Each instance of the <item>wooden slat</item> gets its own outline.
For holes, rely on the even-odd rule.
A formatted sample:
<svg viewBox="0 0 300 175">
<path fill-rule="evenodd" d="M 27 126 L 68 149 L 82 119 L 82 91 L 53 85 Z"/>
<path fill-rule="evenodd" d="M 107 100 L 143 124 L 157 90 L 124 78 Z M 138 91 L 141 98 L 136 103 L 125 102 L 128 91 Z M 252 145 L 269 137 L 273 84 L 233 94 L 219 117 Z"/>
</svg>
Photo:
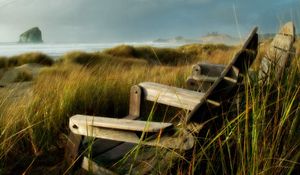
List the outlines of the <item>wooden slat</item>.
<svg viewBox="0 0 300 175">
<path fill-rule="evenodd" d="M 209 81 L 198 81 L 192 76 L 190 76 L 186 81 L 188 88 L 188 89 L 204 93 L 207 91 L 213 82 Z"/>
<path fill-rule="evenodd" d="M 75 115 L 70 118 L 70 127 L 76 128 L 77 125 L 83 125 L 88 126 L 86 125 L 104 128 L 108 128 L 122 130 L 138 131 L 145 132 L 158 132 L 162 130 L 162 129 L 166 129 L 172 127 L 173 125 L 172 123 L 152 122 L 148 121 L 144 121 L 127 119 L 110 118 L 106 117 L 91 116 L 81 115 Z"/>
<path fill-rule="evenodd" d="M 185 89 L 178 88 L 151 82 L 144 82 L 139 84 L 143 89 L 143 91 L 145 99 L 151 101 L 167 105 L 185 109 L 192 110 L 200 101 L 204 95 L 204 93 L 202 93 Z"/>
<path fill-rule="evenodd" d="M 192 75 L 201 76 L 218 77 L 220 76 L 224 69 L 225 69 L 226 65 L 220 64 L 201 63 L 199 63 L 193 66 L 193 68 Z"/>
<path fill-rule="evenodd" d="M 195 65 L 194 64 L 192 74 L 187 80 L 188 89 L 200 92 L 204 92 L 205 93 L 216 80 L 220 77 L 226 66 L 227 65 L 219 64 L 199 63 Z"/>
<path fill-rule="evenodd" d="M 206 101 L 211 104 L 218 107 L 222 104 L 221 103 L 213 100 L 207 99 Z"/>
<path fill-rule="evenodd" d="M 270 69 L 268 68 L 271 68 L 272 64 L 272 63 L 267 57 L 263 57 L 260 65 L 259 78 L 259 79 L 263 79 L 264 77 L 268 76 Z"/>
<path fill-rule="evenodd" d="M 277 34 L 274 38 L 271 44 L 271 46 L 275 47 L 276 48 L 282 49 L 283 50 L 288 51 L 290 50 L 294 40 L 294 38 L 290 36 L 286 36 Z"/>
<path fill-rule="evenodd" d="M 64 156 L 66 161 L 69 166 L 73 165 L 78 157 L 78 153 L 80 145 L 82 138 L 82 136 L 81 135 L 77 135 L 71 132 L 70 132 L 67 138 L 67 142 L 65 146 L 65 156 Z"/>
<path fill-rule="evenodd" d="M 93 157 L 97 155 L 99 155 L 103 154 L 120 145 L 125 144 L 122 142 L 115 141 L 104 139 L 98 139 L 94 140 L 91 144 L 91 139 L 87 138 L 85 138 L 82 142 L 82 144 L 86 146 L 92 144 L 92 149 L 89 154 Z"/>
<path fill-rule="evenodd" d="M 225 80 L 231 83 L 237 83 L 237 79 L 234 79 L 230 77 L 224 77 L 224 81 Z"/>
<path fill-rule="evenodd" d="M 105 141 L 107 142 L 112 140 L 102 139 L 96 139 L 96 141 L 97 145 L 93 144 L 92 147 L 93 150 L 92 155 L 93 160 L 97 161 L 95 162 L 103 163 L 120 160 L 122 157 L 126 155 L 126 153 L 127 153 L 136 147 L 136 144 L 132 143 L 122 142 L 116 146 L 112 147 L 108 150 L 99 154 L 94 154 L 94 151 L 102 148 L 101 142 Z M 115 142 L 117 141 L 112 141 Z"/>
<path fill-rule="evenodd" d="M 193 79 L 200 82 L 207 82 L 212 83 L 218 79 L 218 77 L 213 77 L 202 75 L 198 76 L 192 76 Z"/>
<path fill-rule="evenodd" d="M 264 56 L 266 57 L 272 61 L 273 62 L 278 62 L 278 60 L 283 60 L 287 57 L 289 56 L 290 52 L 290 50 L 287 51 L 275 46 L 276 47 L 270 47 L 266 55 Z"/>
<path fill-rule="evenodd" d="M 139 138 L 135 133 L 131 131 L 117 130 L 105 128 L 101 128 L 95 127 L 88 125 L 80 124 L 76 124 L 77 128 L 72 127 L 70 126 L 71 131 L 76 134 L 82 135 L 90 137 L 94 137 L 104 139 L 112 140 L 117 141 L 134 143 L 138 141 L 139 139 Z"/>
<path fill-rule="evenodd" d="M 282 67 L 284 67 L 286 62 L 290 55 L 290 52 L 289 51 L 285 51 L 277 48 L 270 48 L 269 51 L 266 56 L 272 63 Z"/>
<path fill-rule="evenodd" d="M 83 169 L 89 172 L 92 172 L 92 174 L 97 175 L 117 175 L 117 174 L 97 164 L 97 163 L 86 157 L 83 158 L 82 167 Z"/>
<path fill-rule="evenodd" d="M 135 132 L 131 131 L 119 130 L 115 129 L 101 128 L 98 127 L 81 124 L 77 124 L 75 128 L 70 125 L 70 128 L 73 133 L 86 136 L 94 137 L 98 138 L 111 140 L 125 142 L 140 144 L 152 146 L 157 146 L 169 148 L 174 149 L 180 149 L 187 150 L 192 148 L 194 144 L 194 139 L 192 135 L 190 133 L 186 132 L 180 135 L 176 135 L 176 134 L 171 136 L 167 135 L 159 136 L 157 138 L 149 140 L 143 140 L 137 136 Z"/>
</svg>

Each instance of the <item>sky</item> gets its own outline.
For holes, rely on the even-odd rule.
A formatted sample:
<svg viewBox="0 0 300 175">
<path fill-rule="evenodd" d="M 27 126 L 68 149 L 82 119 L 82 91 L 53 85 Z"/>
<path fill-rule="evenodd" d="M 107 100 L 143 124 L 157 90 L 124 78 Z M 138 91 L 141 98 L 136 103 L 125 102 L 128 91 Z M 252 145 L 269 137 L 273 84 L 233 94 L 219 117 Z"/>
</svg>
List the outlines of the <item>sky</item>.
<svg viewBox="0 0 300 175">
<path fill-rule="evenodd" d="M 13 42 L 17 41 L 20 34 L 30 28 L 37 26 L 42 30 L 44 42 L 55 42 L 59 43 L 70 42 L 135 42 L 150 41 L 160 38 L 172 38 L 178 36 L 182 36 L 187 38 L 196 39 L 209 33 L 214 32 L 229 34 L 237 37 L 246 35 L 250 31 L 253 26 L 259 26 L 259 33 L 276 33 L 280 25 L 288 21 L 293 20 L 298 28 L 300 21 L 300 0 L 0 0 L 0 42 Z"/>
</svg>

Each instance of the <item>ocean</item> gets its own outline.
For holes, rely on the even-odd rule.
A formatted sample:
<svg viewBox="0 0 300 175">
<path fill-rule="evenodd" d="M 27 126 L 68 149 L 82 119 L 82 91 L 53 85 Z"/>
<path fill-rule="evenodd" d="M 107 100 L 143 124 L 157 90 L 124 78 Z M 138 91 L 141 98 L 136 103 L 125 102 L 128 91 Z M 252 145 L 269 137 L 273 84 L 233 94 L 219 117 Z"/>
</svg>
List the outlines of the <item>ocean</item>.
<svg viewBox="0 0 300 175">
<path fill-rule="evenodd" d="M 60 56 L 68 52 L 75 51 L 79 51 L 92 52 L 101 51 L 105 49 L 114 47 L 123 44 L 135 46 L 150 46 L 163 48 L 168 47 L 168 48 L 177 47 L 185 44 L 173 43 L 144 42 L 136 43 L 132 42 L 130 43 L 51 43 L 31 44 L 9 43 L 0 43 L 0 56 L 7 56 L 7 57 L 21 54 L 31 52 L 41 52 L 55 58 Z"/>
</svg>

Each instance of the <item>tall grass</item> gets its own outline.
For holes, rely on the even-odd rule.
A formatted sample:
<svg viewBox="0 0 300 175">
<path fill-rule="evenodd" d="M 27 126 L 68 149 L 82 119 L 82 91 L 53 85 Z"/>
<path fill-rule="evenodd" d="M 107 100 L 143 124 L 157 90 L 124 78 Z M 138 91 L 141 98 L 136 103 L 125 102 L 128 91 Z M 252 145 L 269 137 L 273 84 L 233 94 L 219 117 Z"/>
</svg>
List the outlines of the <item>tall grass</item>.
<svg viewBox="0 0 300 175">
<path fill-rule="evenodd" d="M 101 52 L 89 53 L 84 52 L 80 51 L 75 51 L 67 53 L 66 54 L 61 57 L 60 57 L 58 62 L 62 62 L 66 64 L 73 63 L 79 64 L 84 66 L 93 67 L 94 65 L 105 64 L 109 64 L 109 63 L 113 64 L 118 63 L 123 65 L 124 66 L 129 66 L 133 64 L 136 65 L 146 65 L 148 62 L 146 60 L 142 59 L 136 59 L 116 56 L 112 56 Z"/>
<path fill-rule="evenodd" d="M 64 145 L 68 131 L 67 125 L 69 117 L 75 114 L 84 114 L 114 117 L 122 117 L 128 115 L 128 106 L 130 87 L 144 81 L 151 81 L 179 87 L 185 87 L 185 81 L 191 70 L 191 64 L 203 60 L 215 63 L 228 63 L 235 48 L 224 46 L 187 45 L 177 49 L 162 49 L 146 47 L 138 48 L 127 46 L 122 46 L 108 50 L 103 53 L 90 53 L 74 52 L 62 56 L 61 61 L 51 67 L 45 68 L 34 82 L 31 91 L 25 96 L 14 101 L 8 100 L 10 94 L 5 93 L 0 100 L 0 173 L 9 173 L 16 169 L 21 173 L 28 169 L 34 169 L 57 157 L 52 166 L 59 168 L 62 160 L 62 154 L 53 154 L 51 150 L 61 150 Z M 271 80 L 264 84 L 246 77 L 244 94 L 241 94 L 239 109 L 233 104 L 230 111 L 217 117 L 223 118 L 223 124 L 215 135 L 207 135 L 201 145 L 197 145 L 196 149 L 186 152 L 157 148 L 140 147 L 135 149 L 113 168 L 120 172 L 127 172 L 131 166 L 132 172 L 162 174 L 276 174 L 296 172 L 299 167 L 299 155 L 298 151 L 300 142 L 299 118 L 300 112 L 299 106 L 300 94 L 298 85 L 300 78 L 299 55 L 279 83 Z M 162 117 L 174 114 L 164 111 L 157 114 Z M 57 174 L 63 173 L 65 169 L 61 169 Z M 49 172 L 47 168 L 43 171 Z"/>
<path fill-rule="evenodd" d="M 223 120 L 223 124 L 216 134 L 204 133 L 205 138 L 198 138 L 204 141 L 198 144 L 195 149 L 185 153 L 178 151 L 159 148 L 135 148 L 131 154 L 127 155 L 129 160 L 136 160 L 133 162 L 129 161 L 129 165 L 123 162 L 118 165 L 123 172 L 127 172 L 130 165 L 136 168 L 133 174 L 155 173 L 153 174 L 298 174 L 300 169 L 300 155 L 299 151 L 300 147 L 300 123 L 299 119 L 300 115 L 300 90 L 299 86 L 300 78 L 299 58 L 293 61 L 293 66 L 286 70 L 285 75 L 278 81 L 273 74 L 268 82 L 258 82 L 258 76 L 253 80 L 248 77 L 245 80 L 245 91 L 240 96 L 241 105 L 239 109 L 233 104 L 229 111 L 217 117 L 217 121 Z M 136 154 L 141 155 L 142 159 L 135 158 Z M 214 126 L 213 121 L 207 124 Z M 151 152 L 153 157 L 146 156 Z"/>
<path fill-rule="evenodd" d="M 223 124 L 216 134 L 206 136 L 203 142 L 190 152 L 184 153 L 166 149 L 158 148 L 148 149 L 150 148 L 135 148 L 131 154 L 127 155 L 126 160 L 135 160 L 134 162 L 129 161 L 129 165 L 123 162 L 118 165 L 123 170 L 120 172 L 126 172 L 133 169 L 126 169 L 126 167 L 135 167 L 135 174 L 153 173 L 156 174 L 254 174 L 298 174 L 300 170 L 300 156 L 299 152 L 300 146 L 300 123 L 299 119 L 300 115 L 300 90 L 299 86 L 300 80 L 300 62 L 299 57 L 295 57 L 289 69 L 288 67 L 282 78 L 278 80 L 272 74 L 266 82 L 258 81 L 258 73 L 256 72 L 256 77 L 245 77 L 245 91 L 240 96 L 240 105 L 238 110 L 234 104 L 228 112 L 222 114 L 217 120 L 222 120 Z M 155 156 L 149 158 L 146 154 L 150 152 Z M 145 158 L 141 159 L 136 158 L 137 154 Z"/>
<path fill-rule="evenodd" d="M 0 116 L 1 144 L 0 151 L 1 160 L 12 160 L 18 159 L 23 160 L 20 156 L 20 152 L 27 152 L 34 157 L 39 157 L 55 147 L 61 147 L 59 138 L 61 133 L 66 133 L 68 118 L 75 114 L 85 114 L 115 117 L 122 117 L 128 115 L 128 104 L 130 87 L 143 81 L 155 81 L 167 84 L 181 86 L 184 81 L 185 71 L 190 68 L 186 66 L 179 67 L 157 66 L 151 66 L 129 65 L 126 63 L 118 62 L 114 64 L 102 62 L 104 63 L 94 67 L 87 67 L 76 64 L 62 64 L 52 67 L 44 69 L 39 76 L 34 85 L 31 95 L 19 100 L 18 103 L 12 103 L 8 108 L 7 105 L 0 106 L 1 113 Z M 30 161 L 15 165 L 9 161 L 12 166 L 20 167 L 28 165 Z M 28 158 L 28 154 L 24 154 L 24 157 Z"/>
<path fill-rule="evenodd" d="M 103 52 L 106 54 L 119 57 L 132 58 L 141 58 L 146 60 L 152 63 L 167 65 L 184 65 L 194 63 L 204 60 L 213 63 L 223 64 L 228 62 L 225 61 L 229 61 L 234 51 L 234 47 L 227 46 L 222 44 L 216 45 L 209 44 L 205 45 L 199 44 L 191 44 L 189 45 L 182 46 L 178 48 L 158 48 L 145 46 L 143 47 L 135 47 L 124 45 L 118 46 L 114 48 L 108 49 Z"/>
<path fill-rule="evenodd" d="M 35 63 L 43 65 L 50 66 L 53 64 L 54 64 L 54 60 L 50 57 L 49 56 L 42 53 L 37 52 L 33 52 L 31 53 L 27 53 L 14 56 L 8 57 L 0 57 L 0 68 L 5 68 L 9 67 L 18 66 L 29 63 Z"/>
</svg>

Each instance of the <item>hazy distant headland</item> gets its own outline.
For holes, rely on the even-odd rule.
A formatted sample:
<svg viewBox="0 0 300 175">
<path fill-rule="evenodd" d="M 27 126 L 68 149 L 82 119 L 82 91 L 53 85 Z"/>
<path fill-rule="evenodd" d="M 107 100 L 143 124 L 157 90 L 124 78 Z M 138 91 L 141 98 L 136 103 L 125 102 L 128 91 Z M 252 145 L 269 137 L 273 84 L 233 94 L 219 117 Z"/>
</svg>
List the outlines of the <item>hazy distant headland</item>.
<svg viewBox="0 0 300 175">
<path fill-rule="evenodd" d="M 160 38 L 153 41 L 155 42 L 164 43 L 181 43 L 188 44 L 192 43 L 211 44 L 220 44 L 233 45 L 237 45 L 240 43 L 240 39 L 227 34 L 222 34 L 215 32 L 211 32 L 213 33 L 208 33 L 208 34 L 201 37 L 192 39 L 183 37 L 182 36 L 178 36 L 174 38 L 168 39 L 164 39 Z"/>
<path fill-rule="evenodd" d="M 153 41 L 154 43 L 158 43 L 183 44 L 199 43 L 200 44 L 218 44 L 233 45 L 231 46 L 240 44 L 243 39 L 235 36 L 232 36 L 228 34 L 223 34 L 216 32 L 212 32 L 198 38 L 192 38 L 194 39 L 183 37 L 184 36 L 179 36 L 172 38 L 159 38 Z M 275 35 L 275 33 L 267 33 L 263 34 L 259 34 L 259 38 L 261 41 L 270 39 L 274 37 Z"/>
</svg>

